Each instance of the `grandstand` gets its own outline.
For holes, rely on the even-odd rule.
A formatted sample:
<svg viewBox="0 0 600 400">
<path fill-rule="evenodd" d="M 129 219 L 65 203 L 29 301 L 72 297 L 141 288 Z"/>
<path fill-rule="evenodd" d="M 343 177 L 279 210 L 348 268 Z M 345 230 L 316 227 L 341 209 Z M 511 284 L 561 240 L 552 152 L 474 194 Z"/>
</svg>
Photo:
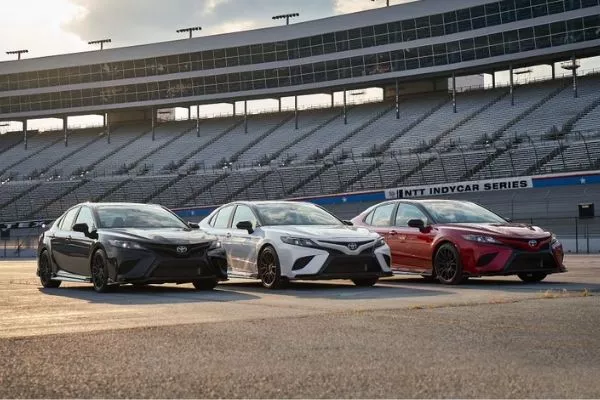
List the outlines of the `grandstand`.
<svg viewBox="0 0 600 400">
<path fill-rule="evenodd" d="M 281 199 L 457 181 L 600 169 L 600 75 L 573 70 L 573 75 L 555 76 L 555 63 L 599 55 L 600 42 L 600 6 L 597 0 L 512 0 L 508 1 L 460 0 L 450 2 L 422 1 L 281 27 L 133 47 L 0 63 L 0 121 L 23 121 L 23 131 L 0 134 L 0 222 L 55 218 L 69 206 L 85 200 L 158 202 L 172 208 L 216 205 L 236 199 Z M 259 114 L 237 113 L 233 116 L 157 122 L 158 109 L 253 100 L 343 91 L 343 104 L 319 109 L 293 109 Z M 552 77 L 523 84 L 484 86 L 459 90 L 454 83 L 457 76 L 474 75 L 544 64 L 552 65 Z M 103 127 L 68 130 L 66 115 L 104 114 L 106 123 Z M 347 91 L 378 86 L 384 95 L 380 101 L 350 105 L 346 100 Z M 28 132 L 26 120 L 44 117 L 64 118 L 65 124 L 62 131 Z M 512 217 L 538 216 L 539 209 L 525 207 Z M 545 216 L 559 216 L 566 207 L 547 207 Z M 501 204 L 483 195 L 476 198 L 505 212 Z M 571 213 L 576 194 L 557 204 L 569 203 Z"/>
</svg>

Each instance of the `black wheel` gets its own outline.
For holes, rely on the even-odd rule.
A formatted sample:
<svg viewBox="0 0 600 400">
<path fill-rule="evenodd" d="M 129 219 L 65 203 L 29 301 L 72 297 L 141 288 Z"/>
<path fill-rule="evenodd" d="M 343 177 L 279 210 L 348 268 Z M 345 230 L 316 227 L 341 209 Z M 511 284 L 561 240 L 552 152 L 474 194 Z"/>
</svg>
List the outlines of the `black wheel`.
<svg viewBox="0 0 600 400">
<path fill-rule="evenodd" d="M 352 281 L 356 286 L 361 287 L 371 287 L 375 285 L 378 281 L 379 279 L 380 278 L 377 277 L 373 278 L 366 278 L 352 279 Z"/>
<path fill-rule="evenodd" d="M 287 283 L 287 279 L 281 276 L 281 270 L 277 253 L 273 247 L 267 245 L 261 252 L 258 258 L 257 269 L 258 267 L 258 274 L 262 284 L 265 288 L 272 289 L 277 289 L 282 287 Z"/>
<path fill-rule="evenodd" d="M 518 276 L 523 282 L 530 283 L 535 283 L 539 282 L 543 280 L 547 277 L 547 273 L 537 272 L 533 272 L 531 273 L 519 273 Z"/>
<path fill-rule="evenodd" d="M 61 285 L 61 281 L 53 280 L 52 277 L 52 268 L 50 262 L 49 256 L 47 251 L 43 251 L 40 255 L 39 260 L 39 266 L 38 264 L 40 281 L 42 287 L 47 288 L 57 288 Z"/>
<path fill-rule="evenodd" d="M 94 254 L 92 258 L 91 267 L 91 278 L 93 286 L 95 291 L 99 293 L 104 293 L 109 291 L 113 288 L 109 284 L 108 267 L 107 269 L 106 255 L 103 250 L 99 249 Z"/>
<path fill-rule="evenodd" d="M 458 252 L 454 246 L 449 243 L 444 243 L 437 251 L 434 260 L 434 268 L 436 277 L 442 284 L 455 285 L 462 283 L 464 279 L 462 266 Z"/>
<path fill-rule="evenodd" d="M 201 280 L 197 280 L 193 282 L 192 282 L 194 287 L 198 290 L 212 290 L 217 286 L 218 282 L 216 279 L 205 279 Z"/>
</svg>

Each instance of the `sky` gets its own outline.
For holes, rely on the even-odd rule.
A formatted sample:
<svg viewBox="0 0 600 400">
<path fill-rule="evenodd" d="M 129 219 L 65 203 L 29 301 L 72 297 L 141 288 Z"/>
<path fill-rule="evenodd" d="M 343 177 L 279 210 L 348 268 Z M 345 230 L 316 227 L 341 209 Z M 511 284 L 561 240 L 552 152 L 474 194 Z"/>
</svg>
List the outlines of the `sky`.
<svg viewBox="0 0 600 400">
<path fill-rule="evenodd" d="M 9 50 L 28 49 L 27 58 L 91 50 L 88 41 L 106 38 L 112 38 L 111 48 L 178 39 L 184 36 L 175 32 L 179 28 L 202 25 L 202 31 L 197 34 L 203 36 L 273 26 L 284 22 L 271 20 L 272 15 L 293 12 L 300 12 L 300 16 L 291 22 L 298 22 L 385 6 L 385 0 L 271 0 L 0 0 L 0 9 L 3 17 L 0 24 L 0 62 L 15 58 L 4 53 Z M 41 121 L 29 123 L 33 129 L 59 127 L 57 120 Z M 205 115 L 228 112 L 222 105 L 203 111 Z M 327 96 L 307 98 L 305 102 L 326 103 L 330 101 Z M 584 69 L 600 68 L 600 62 L 593 60 L 582 64 Z M 531 76 L 549 75 L 549 68 L 536 68 Z M 274 108 L 276 103 L 261 102 L 253 108 Z M 380 91 L 367 90 L 363 97 L 381 96 Z M 391 0 L 392 5 L 419 0 Z M 499 83 L 507 79 L 508 73 L 498 75 Z M 293 100 L 285 99 L 283 106 L 291 106 Z M 335 101 L 340 103 L 342 95 L 337 95 Z M 78 118 L 74 118 L 70 124 L 77 125 Z M 86 124 L 89 119 L 83 118 L 81 123 Z"/>
</svg>

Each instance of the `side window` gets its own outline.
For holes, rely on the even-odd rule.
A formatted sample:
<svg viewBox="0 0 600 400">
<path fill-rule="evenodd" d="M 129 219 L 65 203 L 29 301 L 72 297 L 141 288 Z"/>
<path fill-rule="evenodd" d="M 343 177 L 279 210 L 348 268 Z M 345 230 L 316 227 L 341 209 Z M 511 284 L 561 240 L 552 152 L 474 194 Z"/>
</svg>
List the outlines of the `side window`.
<svg viewBox="0 0 600 400">
<path fill-rule="evenodd" d="M 413 205 L 409 204 L 400 204 L 396 215 L 395 226 L 400 227 L 408 227 L 408 222 L 413 219 L 421 219 L 426 225 L 427 221 L 427 216 L 417 207 Z"/>
<path fill-rule="evenodd" d="M 77 217 L 76 224 L 82 223 L 86 223 L 90 229 L 96 226 L 92 210 L 88 207 L 82 207 Z"/>
<path fill-rule="evenodd" d="M 252 227 L 256 227 L 257 223 L 257 219 L 252 211 L 248 206 L 242 205 L 238 205 L 237 209 L 236 209 L 232 225 L 232 228 L 237 229 L 236 227 L 238 223 L 244 221 L 248 221 L 252 222 Z"/>
<path fill-rule="evenodd" d="M 379 207 L 374 210 L 371 225 L 377 227 L 386 227 L 390 225 L 392 215 L 395 205 L 394 203 L 389 203 Z"/>
<path fill-rule="evenodd" d="M 60 224 L 60 229 L 64 231 L 70 231 L 73 225 L 74 225 L 75 219 L 80 208 L 76 207 L 68 211 L 65 216 L 62 220 Z"/>
<path fill-rule="evenodd" d="M 228 228 L 228 223 L 231 215 L 233 211 L 233 206 L 229 206 L 220 210 L 214 221 L 214 228 L 224 229 Z"/>
</svg>

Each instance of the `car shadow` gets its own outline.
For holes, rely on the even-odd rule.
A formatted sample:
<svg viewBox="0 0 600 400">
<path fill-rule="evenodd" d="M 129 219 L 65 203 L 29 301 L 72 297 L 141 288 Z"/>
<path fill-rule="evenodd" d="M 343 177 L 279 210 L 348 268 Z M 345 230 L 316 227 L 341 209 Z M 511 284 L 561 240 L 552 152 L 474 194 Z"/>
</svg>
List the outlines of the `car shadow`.
<svg viewBox="0 0 600 400">
<path fill-rule="evenodd" d="M 99 303 L 117 305 L 137 305 L 170 304 L 212 302 L 231 302 L 252 300 L 260 297 L 246 293 L 241 293 L 231 290 L 223 290 L 227 287 L 219 285 L 213 290 L 196 290 L 191 284 L 178 286 L 170 285 L 153 285 L 141 286 L 123 285 L 107 293 L 98 293 L 90 286 L 71 286 L 54 289 L 39 288 L 40 292 L 52 296 L 69 298 L 81 300 L 91 303 Z"/>
<path fill-rule="evenodd" d="M 348 300 L 398 298 L 420 297 L 445 295 L 449 292 L 435 289 L 436 288 L 421 288 L 391 287 L 382 285 L 386 281 L 381 281 L 373 287 L 358 287 L 350 283 L 340 283 L 340 281 L 293 281 L 288 283 L 285 288 L 274 290 L 264 288 L 259 281 L 247 280 L 249 281 L 239 281 L 227 282 L 222 286 L 253 293 L 267 293 L 275 295 L 287 296 L 291 296 L 299 298 L 316 299 Z"/>
<path fill-rule="evenodd" d="M 570 292 L 587 290 L 591 292 L 600 292 L 600 284 L 596 283 L 591 283 L 559 280 L 551 276 L 542 282 L 534 283 L 527 283 L 520 280 L 519 278 L 510 276 L 504 277 L 495 277 L 471 278 L 462 284 L 454 286 L 447 285 L 443 285 L 437 281 L 431 282 L 421 278 L 413 277 L 399 277 L 385 278 L 383 281 L 379 281 L 383 284 L 394 285 L 417 285 L 429 288 L 432 287 L 443 287 L 447 289 L 460 290 L 460 289 L 494 291 L 513 293 L 536 293 L 550 291 L 562 291 L 566 290 Z"/>
</svg>

